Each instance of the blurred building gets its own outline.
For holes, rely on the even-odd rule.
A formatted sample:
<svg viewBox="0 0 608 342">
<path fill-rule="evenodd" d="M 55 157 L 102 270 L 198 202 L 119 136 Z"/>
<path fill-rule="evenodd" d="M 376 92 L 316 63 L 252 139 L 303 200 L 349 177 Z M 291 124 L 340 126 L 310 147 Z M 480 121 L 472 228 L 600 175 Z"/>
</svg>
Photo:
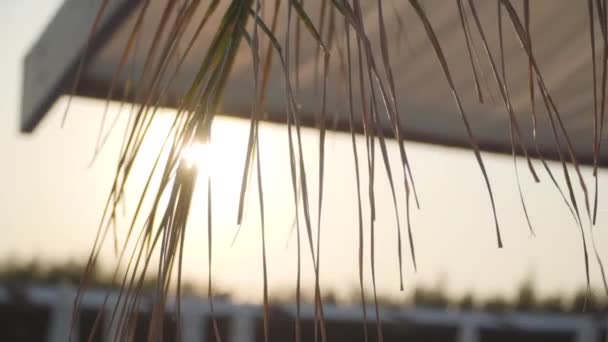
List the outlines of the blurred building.
<svg viewBox="0 0 608 342">
<path fill-rule="evenodd" d="M 489 342 L 518 341 L 595 342 L 606 341 L 607 318 L 581 314 L 483 313 L 479 312 L 436 309 L 407 308 L 403 309 L 380 309 L 384 341 L 433 342 Z M 0 341 L 36 341 L 61 342 L 66 341 L 71 327 L 76 288 L 64 286 L 0 286 Z M 176 322 L 175 303 L 170 303 L 163 330 L 164 341 L 174 341 L 179 331 L 183 342 L 215 341 L 208 301 L 198 297 L 188 296 L 181 301 L 182 309 L 179 330 Z M 218 330 L 224 342 L 264 342 L 261 306 L 232 304 L 219 299 L 215 302 L 215 314 Z M 111 318 L 113 304 L 119 293 L 110 292 L 106 306 L 102 309 L 107 292 L 102 290 L 90 290 L 83 295 L 80 310 L 80 318 L 75 330 L 75 341 L 89 341 L 89 336 L 98 317 L 100 327 L 92 337 L 93 342 L 114 341 L 116 328 Z M 327 304 L 324 309 L 328 341 L 364 342 L 361 307 L 344 307 Z M 293 341 L 296 305 L 273 305 L 269 314 L 270 341 Z M 134 337 L 134 341 L 146 341 L 152 297 L 144 297 L 138 317 Z M 312 305 L 302 305 L 302 341 L 312 341 L 314 332 L 314 313 Z M 367 330 L 371 341 L 376 341 L 376 327 L 374 309 L 369 306 Z"/>
</svg>

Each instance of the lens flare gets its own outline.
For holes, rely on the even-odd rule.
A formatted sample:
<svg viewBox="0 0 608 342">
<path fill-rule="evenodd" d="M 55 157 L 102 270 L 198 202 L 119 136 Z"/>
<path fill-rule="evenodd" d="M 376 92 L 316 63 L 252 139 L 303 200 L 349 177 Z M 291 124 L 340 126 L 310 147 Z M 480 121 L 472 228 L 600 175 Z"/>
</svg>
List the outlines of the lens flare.
<svg viewBox="0 0 608 342">
<path fill-rule="evenodd" d="M 210 170 L 212 166 L 210 162 L 212 158 L 211 157 L 211 146 L 208 144 L 197 143 L 195 142 L 184 148 L 181 154 L 181 157 L 187 167 L 191 168 L 195 168 L 200 171 L 205 170 Z"/>
</svg>

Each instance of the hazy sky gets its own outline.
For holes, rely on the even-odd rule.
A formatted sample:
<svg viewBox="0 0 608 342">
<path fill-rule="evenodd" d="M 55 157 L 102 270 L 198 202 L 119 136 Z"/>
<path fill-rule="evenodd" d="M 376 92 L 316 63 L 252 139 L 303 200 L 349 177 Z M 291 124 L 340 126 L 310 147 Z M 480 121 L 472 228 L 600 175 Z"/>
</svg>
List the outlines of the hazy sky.
<svg viewBox="0 0 608 342">
<path fill-rule="evenodd" d="M 541 176 L 543 182 L 535 185 L 525 169 L 520 169 L 530 216 L 538 237 L 530 237 L 520 205 L 510 156 L 484 154 L 496 199 L 505 247 L 497 249 L 490 205 L 480 172 L 471 151 L 410 143 L 408 147 L 423 210 L 413 212 L 412 218 L 419 272 L 413 273 L 404 226 L 404 269 L 406 288 L 411 289 L 414 284 L 433 285 L 443 279 L 447 291 L 458 295 L 470 290 L 482 296 L 497 294 L 511 295 L 527 276 L 532 276 L 539 291 L 546 295 L 581 288 L 585 282 L 581 241 L 578 229 L 546 175 Z M 113 136 L 93 167 L 89 168 L 104 103 L 79 99 L 75 101 L 66 126 L 60 129 L 60 121 L 65 102 L 60 100 L 32 135 L 18 133 L 23 57 L 57 9 L 61 0 L 0 1 L 0 39 L 3 43 L 0 57 L 0 154 L 3 158 L 0 169 L 0 260 L 12 257 L 61 261 L 73 257 L 83 257 L 89 251 L 113 175 L 120 140 L 119 133 Z M 216 247 L 215 276 L 221 286 L 237 290 L 241 299 L 258 300 L 261 296 L 261 246 L 254 185 L 250 193 L 245 223 L 234 246 L 229 246 L 236 229 L 236 208 L 248 126 L 240 121 L 221 119 L 214 126 L 214 154 L 223 158 L 214 158 Z M 348 136 L 330 133 L 327 143 L 327 165 L 322 245 L 322 285 L 340 290 L 349 290 L 357 285 L 357 221 L 352 152 Z M 295 283 L 295 239 L 289 239 L 294 213 L 286 145 L 286 130 L 279 126 L 264 126 L 261 142 L 268 231 L 269 276 L 272 290 L 291 288 Z M 379 162 L 376 190 L 378 201 L 377 242 L 378 285 L 384 293 L 399 297 L 395 218 L 387 180 Z M 204 197 L 196 194 L 187 243 L 186 271 L 190 279 L 204 279 L 207 272 Z M 304 141 L 311 188 L 316 189 L 316 132 L 307 130 Z M 607 209 L 600 209 L 595 238 L 604 262 L 608 263 Z M 608 208 L 608 172 L 601 171 L 600 208 Z M 153 135 L 160 136 L 172 114 L 163 114 L 155 126 Z M 127 213 L 138 191 L 137 182 L 127 190 Z M 389 147 L 395 170 L 399 170 L 397 147 L 392 142 Z M 593 286 L 600 287 L 599 269 L 592 263 Z M 152 156 L 155 145 L 153 141 L 145 150 L 143 163 Z M 405 222 L 403 191 L 399 195 L 401 222 Z M 110 247 L 103 256 L 106 263 L 114 259 Z M 305 277 L 311 285 L 312 268 L 307 264 Z M 369 286 L 369 262 L 366 256 L 366 279 Z M 139 179 L 144 177 L 143 165 L 136 174 Z M 398 171 L 395 184 L 403 184 Z M 584 167 L 585 174 L 591 182 L 590 170 Z M 122 115 L 118 128 L 124 127 L 125 119 Z M 559 175 L 558 164 L 551 165 Z M 311 192 L 311 199 L 316 198 L 316 190 Z"/>
</svg>

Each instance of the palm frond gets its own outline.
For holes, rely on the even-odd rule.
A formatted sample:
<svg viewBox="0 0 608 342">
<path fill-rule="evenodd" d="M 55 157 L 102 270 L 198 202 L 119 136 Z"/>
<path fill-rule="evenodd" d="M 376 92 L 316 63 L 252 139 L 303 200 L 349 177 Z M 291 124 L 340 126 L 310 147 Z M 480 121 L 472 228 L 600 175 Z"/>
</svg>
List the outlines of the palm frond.
<svg viewBox="0 0 608 342">
<path fill-rule="evenodd" d="M 245 40 L 251 54 L 253 83 L 249 132 L 241 181 L 236 222 L 239 232 L 244 220 L 247 194 L 253 173 L 256 177 L 260 215 L 265 339 L 269 340 L 267 245 L 260 140 L 260 121 L 267 118 L 267 96 L 274 64 L 281 74 L 290 172 L 295 211 L 294 229 L 297 241 L 295 342 L 301 341 L 302 233 L 308 246 L 315 278 L 314 320 L 315 340 L 327 341 L 320 281 L 322 226 L 324 216 L 327 130 L 332 129 L 332 84 L 338 82 L 348 120 L 354 163 L 358 225 L 358 272 L 365 342 L 369 340 L 364 267 L 364 250 L 369 247 L 377 339 L 383 341 L 376 280 L 377 207 L 376 143 L 391 192 L 396 224 L 396 243 L 400 289 L 404 288 L 400 187 L 395 184 L 402 176 L 405 199 L 405 218 L 413 269 L 417 270 L 411 214 L 412 199 L 420 207 L 411 165 L 405 145 L 409 122 L 405 118 L 392 58 L 397 47 L 391 37 L 384 1 L 336 0 L 302 1 L 233 0 L 228 2 L 210 1 L 205 7 L 200 0 L 142 0 L 111 81 L 93 159 L 104 144 L 108 107 L 128 66 L 136 57 L 144 20 L 149 20 L 149 7 L 161 4 L 162 14 L 157 20 L 150 44 L 143 52 L 143 66 L 138 77 L 130 75 L 137 87 L 124 89 L 135 101 L 102 217 L 81 283 L 86 287 L 101 250 L 113 232 L 119 266 L 126 263 L 126 271 L 114 271 L 113 280 L 120 284 L 121 291 L 110 318 L 117 327 L 114 340 L 132 340 L 142 300 L 141 291 L 146 276 L 155 272 L 158 280 L 148 340 L 156 340 L 163 335 L 162 319 L 172 286 L 176 287 L 177 297 L 181 295 L 183 251 L 187 224 L 199 172 L 185 164 L 181 157 L 183 150 L 194 143 L 209 143 L 213 119 L 221 105 L 227 84 L 231 82 L 232 68 Z M 498 92 L 508 120 L 512 159 L 521 206 L 531 234 L 535 234 L 531 223 L 519 174 L 517 154 L 522 155 L 535 182 L 540 182 L 533 160 L 539 160 L 581 233 L 586 279 L 590 286 L 590 266 L 583 210 L 575 193 L 582 191 L 593 251 L 607 292 L 608 288 L 602 260 L 595 244 L 592 228 L 596 223 L 598 208 L 598 172 L 604 123 L 608 67 L 608 21 L 606 0 L 587 1 L 592 65 L 593 105 L 593 195 L 588 189 L 566 125 L 536 60 L 532 42 L 530 1 L 523 1 L 523 19 L 510 0 L 497 0 L 498 51 L 493 51 L 476 1 L 457 0 L 454 9 L 462 32 L 476 100 L 491 103 L 493 91 Z M 195 46 L 202 38 L 203 29 L 210 29 L 213 33 L 192 81 L 177 102 L 177 112 L 157 154 L 134 211 L 129 219 L 124 240 L 118 242 L 116 220 L 119 204 L 123 201 L 125 187 L 132 181 L 134 167 L 160 108 Z M 407 10 L 391 3 L 398 29 L 396 40 L 407 40 L 405 25 L 420 25 L 446 81 L 489 196 L 498 248 L 504 246 L 495 197 L 478 142 L 451 66 L 427 9 L 420 0 L 409 0 Z M 314 85 L 322 84 L 315 123 L 319 131 L 318 160 L 318 185 L 310 186 L 302 139 L 303 111 L 299 100 L 301 89 L 302 46 L 305 41 L 314 45 Z M 529 145 L 511 97 L 504 49 L 503 10 L 525 57 L 532 129 Z M 564 190 L 539 149 L 537 134 L 540 111 L 545 113 L 566 186 Z M 213 258 L 212 177 L 207 178 L 208 294 L 213 316 L 212 262 Z M 398 143 L 400 172 L 393 172 L 387 145 L 388 134 Z M 108 0 L 100 0 L 100 7 L 91 29 L 91 37 L 108 7 Z M 86 59 L 86 50 L 76 68 L 76 79 L 71 94 L 75 93 Z M 360 158 L 355 136 L 359 128 L 365 139 L 364 155 Z M 370 10 L 377 11 L 377 27 L 370 28 L 365 14 Z M 413 22 L 403 20 L 408 9 L 420 20 Z M 214 315 L 212 321 L 216 341 L 222 341 Z M 332 71 L 337 62 L 341 80 L 334 80 Z M 484 84 L 486 76 L 494 78 L 493 87 Z M 596 24 L 599 28 L 600 45 L 596 46 Z M 178 323 L 182 303 L 177 299 Z M 545 107 L 535 104 L 539 95 Z M 369 210 L 369 222 L 365 220 L 364 210 Z M 597 50 L 601 50 L 602 59 L 598 63 Z M 80 292 L 74 306 L 80 306 Z M 183 53 L 178 47 L 187 44 Z"/>
</svg>

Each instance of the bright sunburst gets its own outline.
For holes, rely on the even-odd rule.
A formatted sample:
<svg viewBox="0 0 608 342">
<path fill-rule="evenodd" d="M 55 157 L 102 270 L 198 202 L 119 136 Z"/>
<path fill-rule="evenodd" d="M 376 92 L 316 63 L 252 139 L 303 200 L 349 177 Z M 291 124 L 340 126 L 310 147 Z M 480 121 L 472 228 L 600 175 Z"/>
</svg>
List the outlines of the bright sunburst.
<svg viewBox="0 0 608 342">
<path fill-rule="evenodd" d="M 204 170 L 209 171 L 212 165 L 212 152 L 211 143 L 202 144 L 204 143 L 193 142 L 188 146 L 184 148 L 181 154 L 181 158 L 185 163 L 187 167 L 191 168 L 193 167 L 200 171 Z"/>
</svg>

